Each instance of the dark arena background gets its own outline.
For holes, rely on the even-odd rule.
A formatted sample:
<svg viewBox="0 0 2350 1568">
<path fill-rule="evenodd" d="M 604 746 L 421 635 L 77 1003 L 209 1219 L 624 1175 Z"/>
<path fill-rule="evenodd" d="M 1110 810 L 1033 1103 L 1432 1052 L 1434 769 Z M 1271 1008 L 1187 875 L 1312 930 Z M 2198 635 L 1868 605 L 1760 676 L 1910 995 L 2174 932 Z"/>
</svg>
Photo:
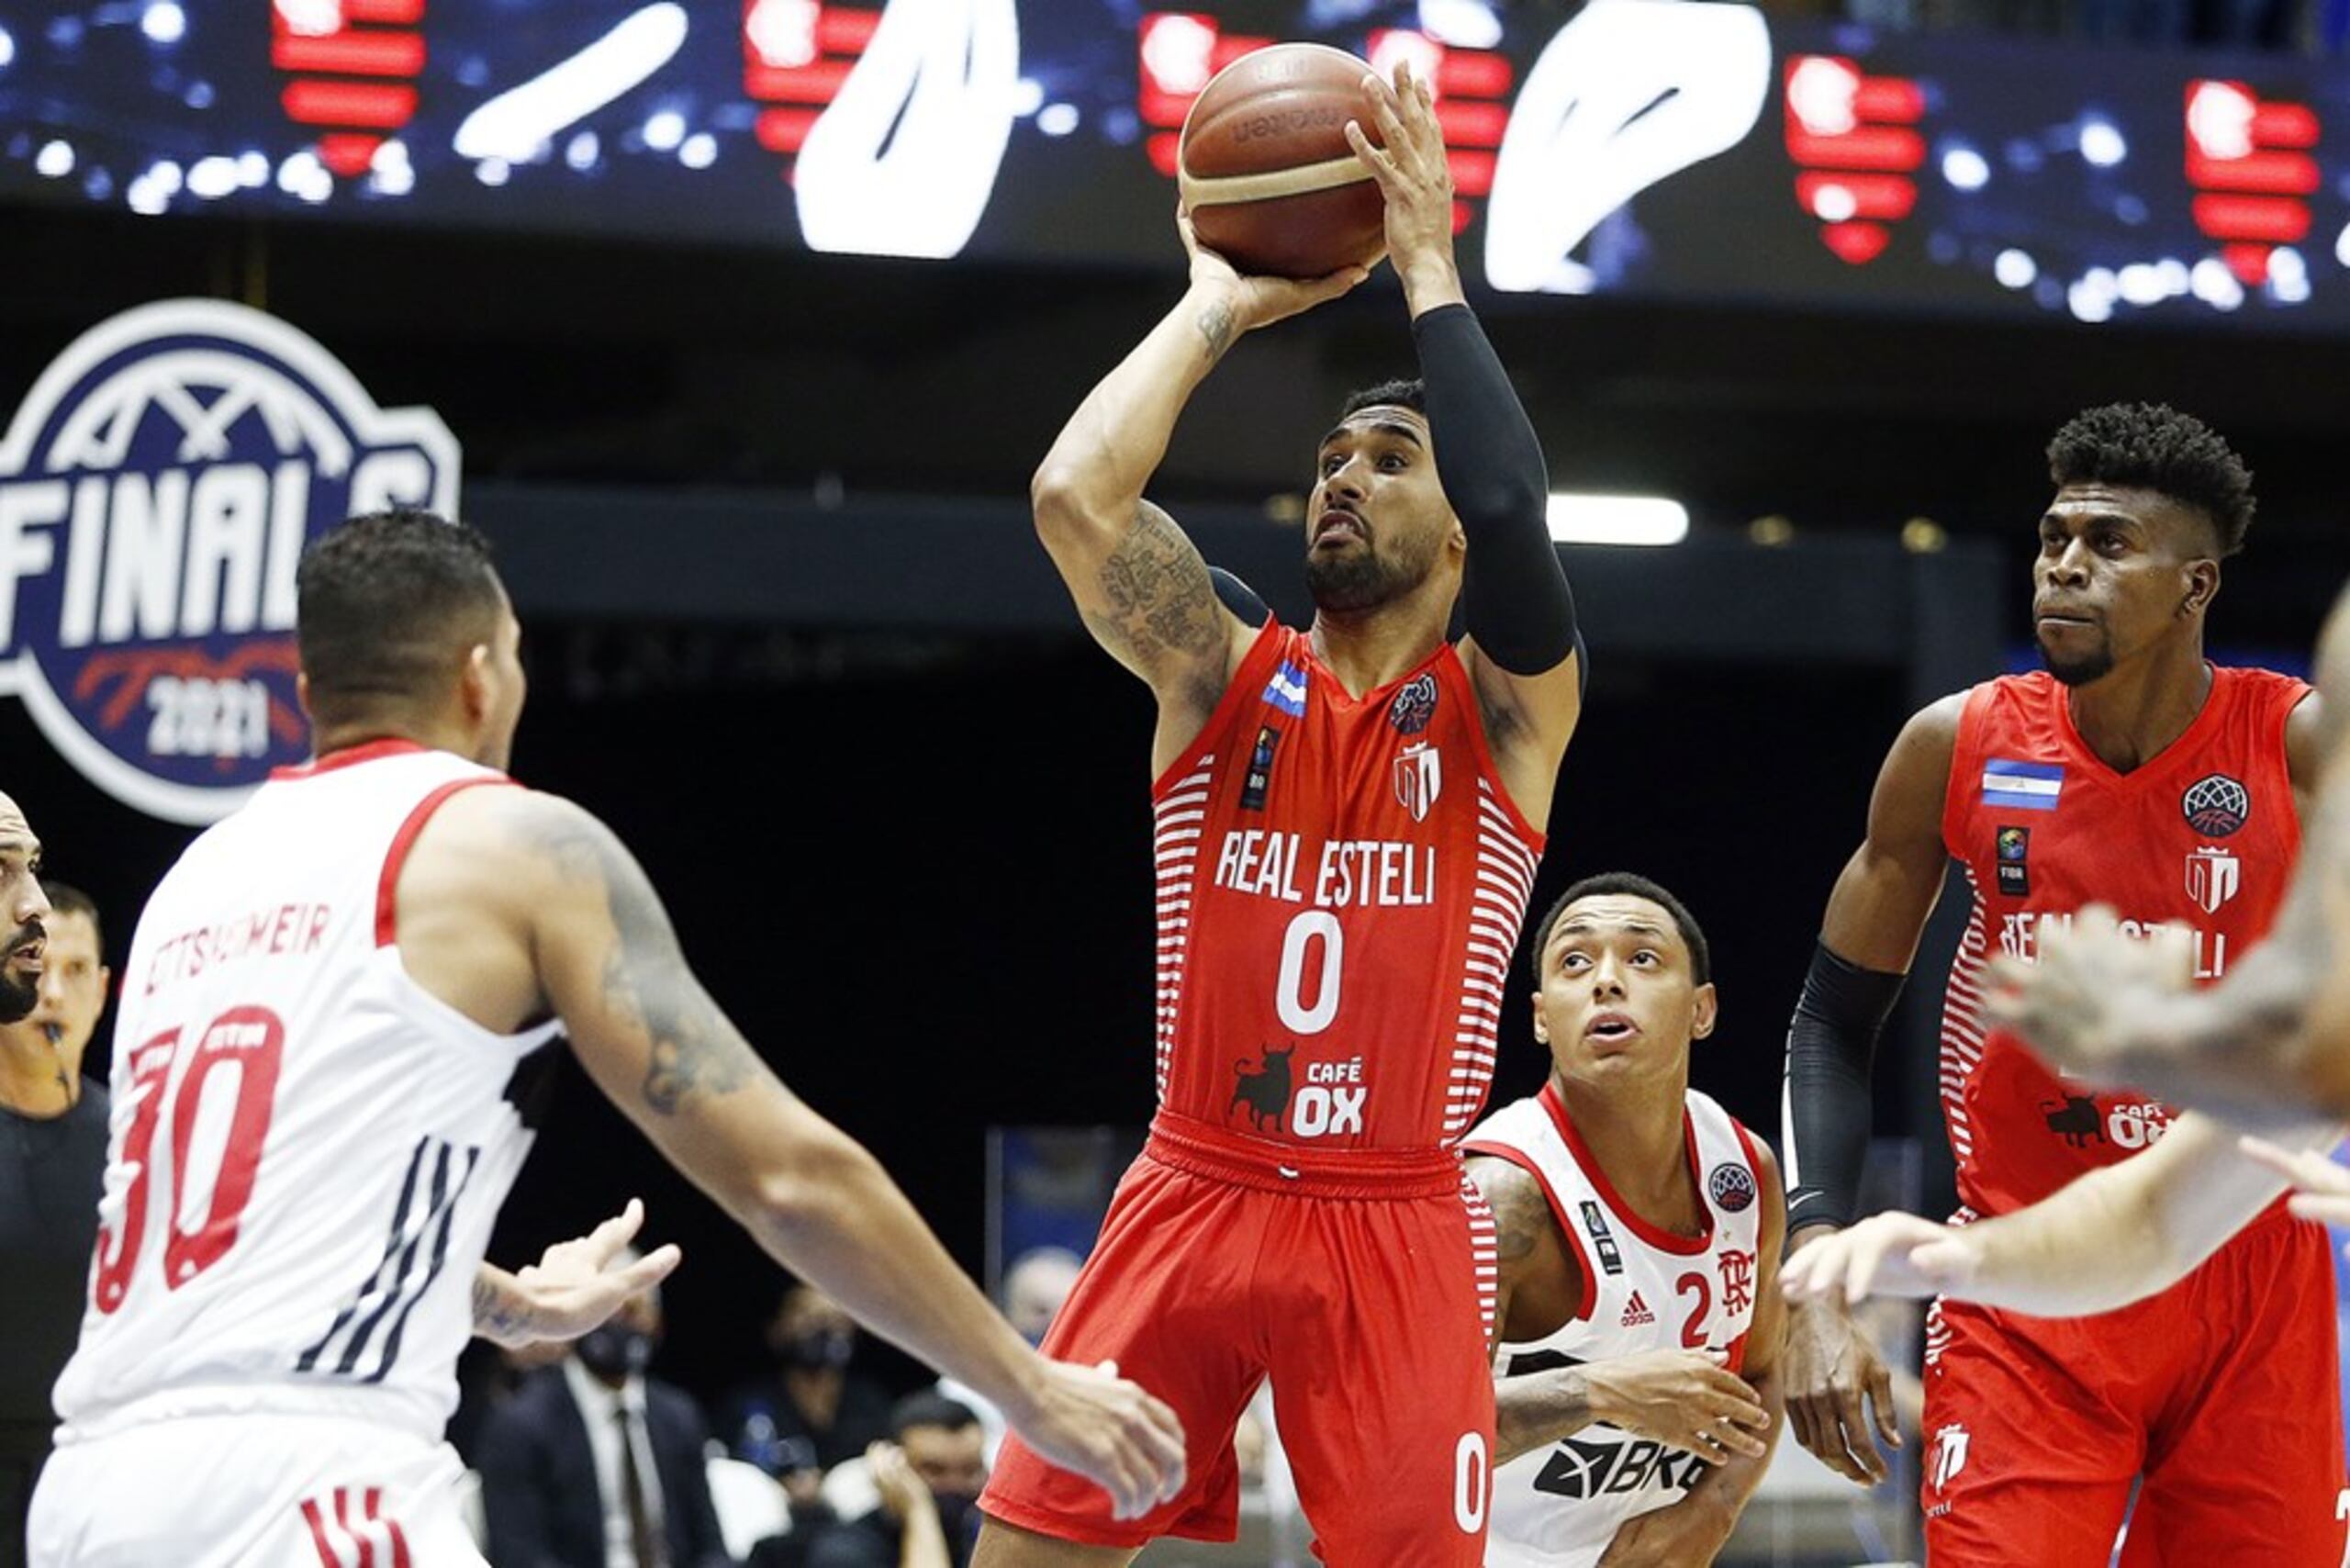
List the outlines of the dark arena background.
<svg viewBox="0 0 2350 1568">
<path fill-rule="evenodd" d="M 1306 38 L 1432 66 L 1454 163 L 1461 274 L 1543 442 L 1554 491 L 1677 501 L 1687 529 L 1669 543 L 1561 544 L 1591 653 L 1588 705 L 1562 768 L 1534 910 L 1587 872 L 1641 871 L 1682 894 L 1711 936 L 1723 1023 L 1695 1051 L 1693 1081 L 1775 1141 L 1785 1031 L 1831 881 L 1859 840 L 1874 769 L 1908 713 L 1978 678 L 2035 666 L 2027 607 L 2050 433 L 2091 403 L 2168 400 L 2217 427 L 2255 470 L 2260 511 L 2210 620 L 2215 658 L 2300 672 L 2350 562 L 2344 514 L 2350 376 L 2350 83 L 2333 6 L 2187 8 L 2165 26 L 1968 0 L 1852 0 L 1850 10 L 1611 0 L 1212 2 L 1179 13 L 1125 0 L 894 0 L 856 7 L 804 0 L 276 0 L 275 6 L 0 0 L 0 404 L 13 408 L 88 328 L 151 300 L 240 301 L 315 338 L 383 408 L 431 408 L 463 447 L 458 508 L 492 536 L 523 623 L 531 689 L 514 771 L 601 814 L 644 862 L 710 988 L 789 1084 L 877 1152 L 958 1258 L 988 1283 L 1004 1260 L 991 1128 L 1142 1126 L 1152 1113 L 1150 699 L 1087 640 L 1028 524 L 1027 476 L 1078 399 L 1181 293 L 1170 136 L 1207 71 L 1265 39 Z M 1150 494 L 1296 624 L 1311 614 L 1299 566 L 1313 449 L 1347 390 L 1412 368 L 1402 294 L 1385 273 L 1343 300 L 1246 339 L 1192 402 Z M 510 1267 L 641 1193 L 651 1239 L 683 1243 L 655 1371 L 710 1403 L 772 1362 L 761 1334 L 786 1279 L 569 1066 L 490 1253 Z M 144 895 L 194 833 L 89 781 L 21 702 L 0 698 L 0 781 L 46 841 L 50 873 L 95 895 L 118 961 Z M 1964 889 L 1945 900 L 1875 1077 L 1887 1202 L 1947 1212 L 1949 1170 L 1935 1101 L 1935 1011 Z M 1914 1555 L 1915 1469 L 1876 1497 L 1804 1476 L 1764 1492 L 1725 1562 L 1840 1562 Z M 968 80 L 1003 73 L 1009 106 L 904 105 L 928 36 L 959 28 Z M 891 101 L 866 162 L 811 169 L 867 63 Z M 1496 1103 L 1539 1086 L 1521 951 L 1503 1017 Z M 858 1364 L 898 1391 L 927 1374 L 869 1340 Z M 566 99 L 495 99 L 567 60 Z"/>
</svg>

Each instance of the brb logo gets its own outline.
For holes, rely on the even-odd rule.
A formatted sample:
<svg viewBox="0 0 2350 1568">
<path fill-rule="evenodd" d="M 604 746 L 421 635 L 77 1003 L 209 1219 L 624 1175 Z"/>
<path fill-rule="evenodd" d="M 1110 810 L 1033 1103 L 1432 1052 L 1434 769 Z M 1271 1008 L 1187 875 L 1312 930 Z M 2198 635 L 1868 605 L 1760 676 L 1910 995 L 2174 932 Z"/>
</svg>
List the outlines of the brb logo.
<svg viewBox="0 0 2350 1568">
<path fill-rule="evenodd" d="M 460 454 L 452 433 L 429 409 L 380 409 L 340 363 L 306 334 L 259 311 L 223 302 L 185 299 L 140 307 L 79 337 L 34 385 L 0 442 L 0 690 L 18 693 L 46 736 L 84 776 L 121 801 L 164 820 L 198 824 L 227 815 L 274 767 L 302 761 L 309 742 L 296 698 L 296 568 L 306 544 L 345 517 L 401 503 L 454 512 Z"/>
</svg>

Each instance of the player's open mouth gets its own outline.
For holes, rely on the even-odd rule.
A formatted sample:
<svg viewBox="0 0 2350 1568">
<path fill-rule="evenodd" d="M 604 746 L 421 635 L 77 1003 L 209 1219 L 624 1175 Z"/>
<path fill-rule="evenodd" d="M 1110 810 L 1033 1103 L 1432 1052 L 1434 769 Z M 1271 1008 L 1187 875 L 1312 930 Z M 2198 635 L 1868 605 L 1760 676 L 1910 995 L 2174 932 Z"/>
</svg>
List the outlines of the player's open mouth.
<svg viewBox="0 0 2350 1568">
<path fill-rule="evenodd" d="M 1586 1038 L 1610 1042 L 1618 1042 L 1630 1039 L 1639 1033 L 1639 1027 L 1628 1015 L 1618 1013 L 1606 1013 L 1595 1016 L 1585 1028 Z"/>
<path fill-rule="evenodd" d="M 1367 538 L 1367 533 L 1361 521 L 1355 514 L 1341 509 L 1332 509 L 1325 511 L 1317 521 L 1312 542 L 1315 546 L 1349 536 L 1359 539 Z"/>
</svg>

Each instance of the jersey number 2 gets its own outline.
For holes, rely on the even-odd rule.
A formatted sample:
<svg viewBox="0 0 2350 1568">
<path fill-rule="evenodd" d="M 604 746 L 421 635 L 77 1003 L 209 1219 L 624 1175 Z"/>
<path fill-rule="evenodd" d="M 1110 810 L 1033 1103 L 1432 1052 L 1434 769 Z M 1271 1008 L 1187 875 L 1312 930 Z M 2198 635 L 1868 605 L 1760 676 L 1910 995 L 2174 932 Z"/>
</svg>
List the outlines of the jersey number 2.
<svg viewBox="0 0 2350 1568">
<path fill-rule="evenodd" d="M 281 1018 L 269 1009 L 247 1005 L 225 1012 L 200 1031 L 186 1070 L 170 1098 L 173 1194 L 163 1259 L 166 1289 L 175 1290 L 218 1261 L 234 1246 L 271 1119 L 285 1032 Z M 165 1112 L 165 1088 L 181 1052 L 184 1031 L 173 1027 L 139 1046 L 131 1056 L 131 1120 L 119 1158 L 132 1174 L 118 1221 L 101 1226 L 94 1261 L 93 1297 L 100 1313 L 115 1313 L 126 1298 L 144 1238 L 154 1164 L 154 1142 Z M 191 1157 L 201 1129 L 207 1145 L 219 1147 L 218 1163 L 200 1215 L 182 1213 L 191 1197 Z M 222 1069 L 232 1070 L 233 1086 L 213 1081 Z"/>
<path fill-rule="evenodd" d="M 1676 1296 L 1686 1297 L 1694 1295 L 1695 1303 L 1683 1327 L 1682 1342 L 1684 1349 L 1705 1350 L 1707 1343 L 1706 1321 L 1710 1309 L 1710 1281 L 1705 1273 L 1691 1271 L 1681 1275 L 1675 1284 Z"/>
</svg>

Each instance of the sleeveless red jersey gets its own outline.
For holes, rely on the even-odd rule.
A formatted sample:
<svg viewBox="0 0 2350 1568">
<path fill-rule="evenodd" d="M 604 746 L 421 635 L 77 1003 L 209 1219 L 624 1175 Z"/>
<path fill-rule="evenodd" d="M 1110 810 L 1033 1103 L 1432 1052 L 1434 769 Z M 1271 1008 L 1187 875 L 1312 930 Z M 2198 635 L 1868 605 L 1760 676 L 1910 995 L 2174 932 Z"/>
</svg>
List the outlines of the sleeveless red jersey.
<svg viewBox="0 0 2350 1568">
<path fill-rule="evenodd" d="M 1157 1074 L 1161 1115 L 1303 1149 L 1419 1149 L 1454 1145 L 1476 1120 L 1492 1082 L 1500 1005 L 1544 838 L 1510 802 L 1494 772 L 1470 677 L 1449 644 L 1407 675 L 1355 699 L 1315 657 L 1309 635 L 1269 622 L 1250 648 L 1203 731 L 1154 787 L 1158 925 Z"/>
<path fill-rule="evenodd" d="M 1953 962 L 1945 997 L 1940 1089 L 1963 1202 L 1973 1215 L 2005 1213 L 2040 1200 L 2089 1169 L 2127 1159 L 2161 1137 L 2172 1112 L 2140 1093 L 2098 1093 L 2051 1072 L 2011 1035 L 1986 1029 L 1981 1009 L 1986 956 L 1994 950 L 2031 961 L 2042 931 L 2092 902 L 2111 904 L 2128 930 L 2177 921 L 2194 931 L 2198 982 L 2219 980 L 2270 926 L 2288 882 L 2301 837 L 2284 741 L 2288 713 L 2311 689 L 2272 671 L 2216 667 L 2204 708 L 2178 740 L 2137 770 L 2119 774 L 2100 761 L 2074 730 L 2065 687 L 2044 673 L 1990 680 L 1967 694 L 1942 819 L 1945 847 L 1963 866 L 1974 890 L 1971 920 Z"/>
</svg>

